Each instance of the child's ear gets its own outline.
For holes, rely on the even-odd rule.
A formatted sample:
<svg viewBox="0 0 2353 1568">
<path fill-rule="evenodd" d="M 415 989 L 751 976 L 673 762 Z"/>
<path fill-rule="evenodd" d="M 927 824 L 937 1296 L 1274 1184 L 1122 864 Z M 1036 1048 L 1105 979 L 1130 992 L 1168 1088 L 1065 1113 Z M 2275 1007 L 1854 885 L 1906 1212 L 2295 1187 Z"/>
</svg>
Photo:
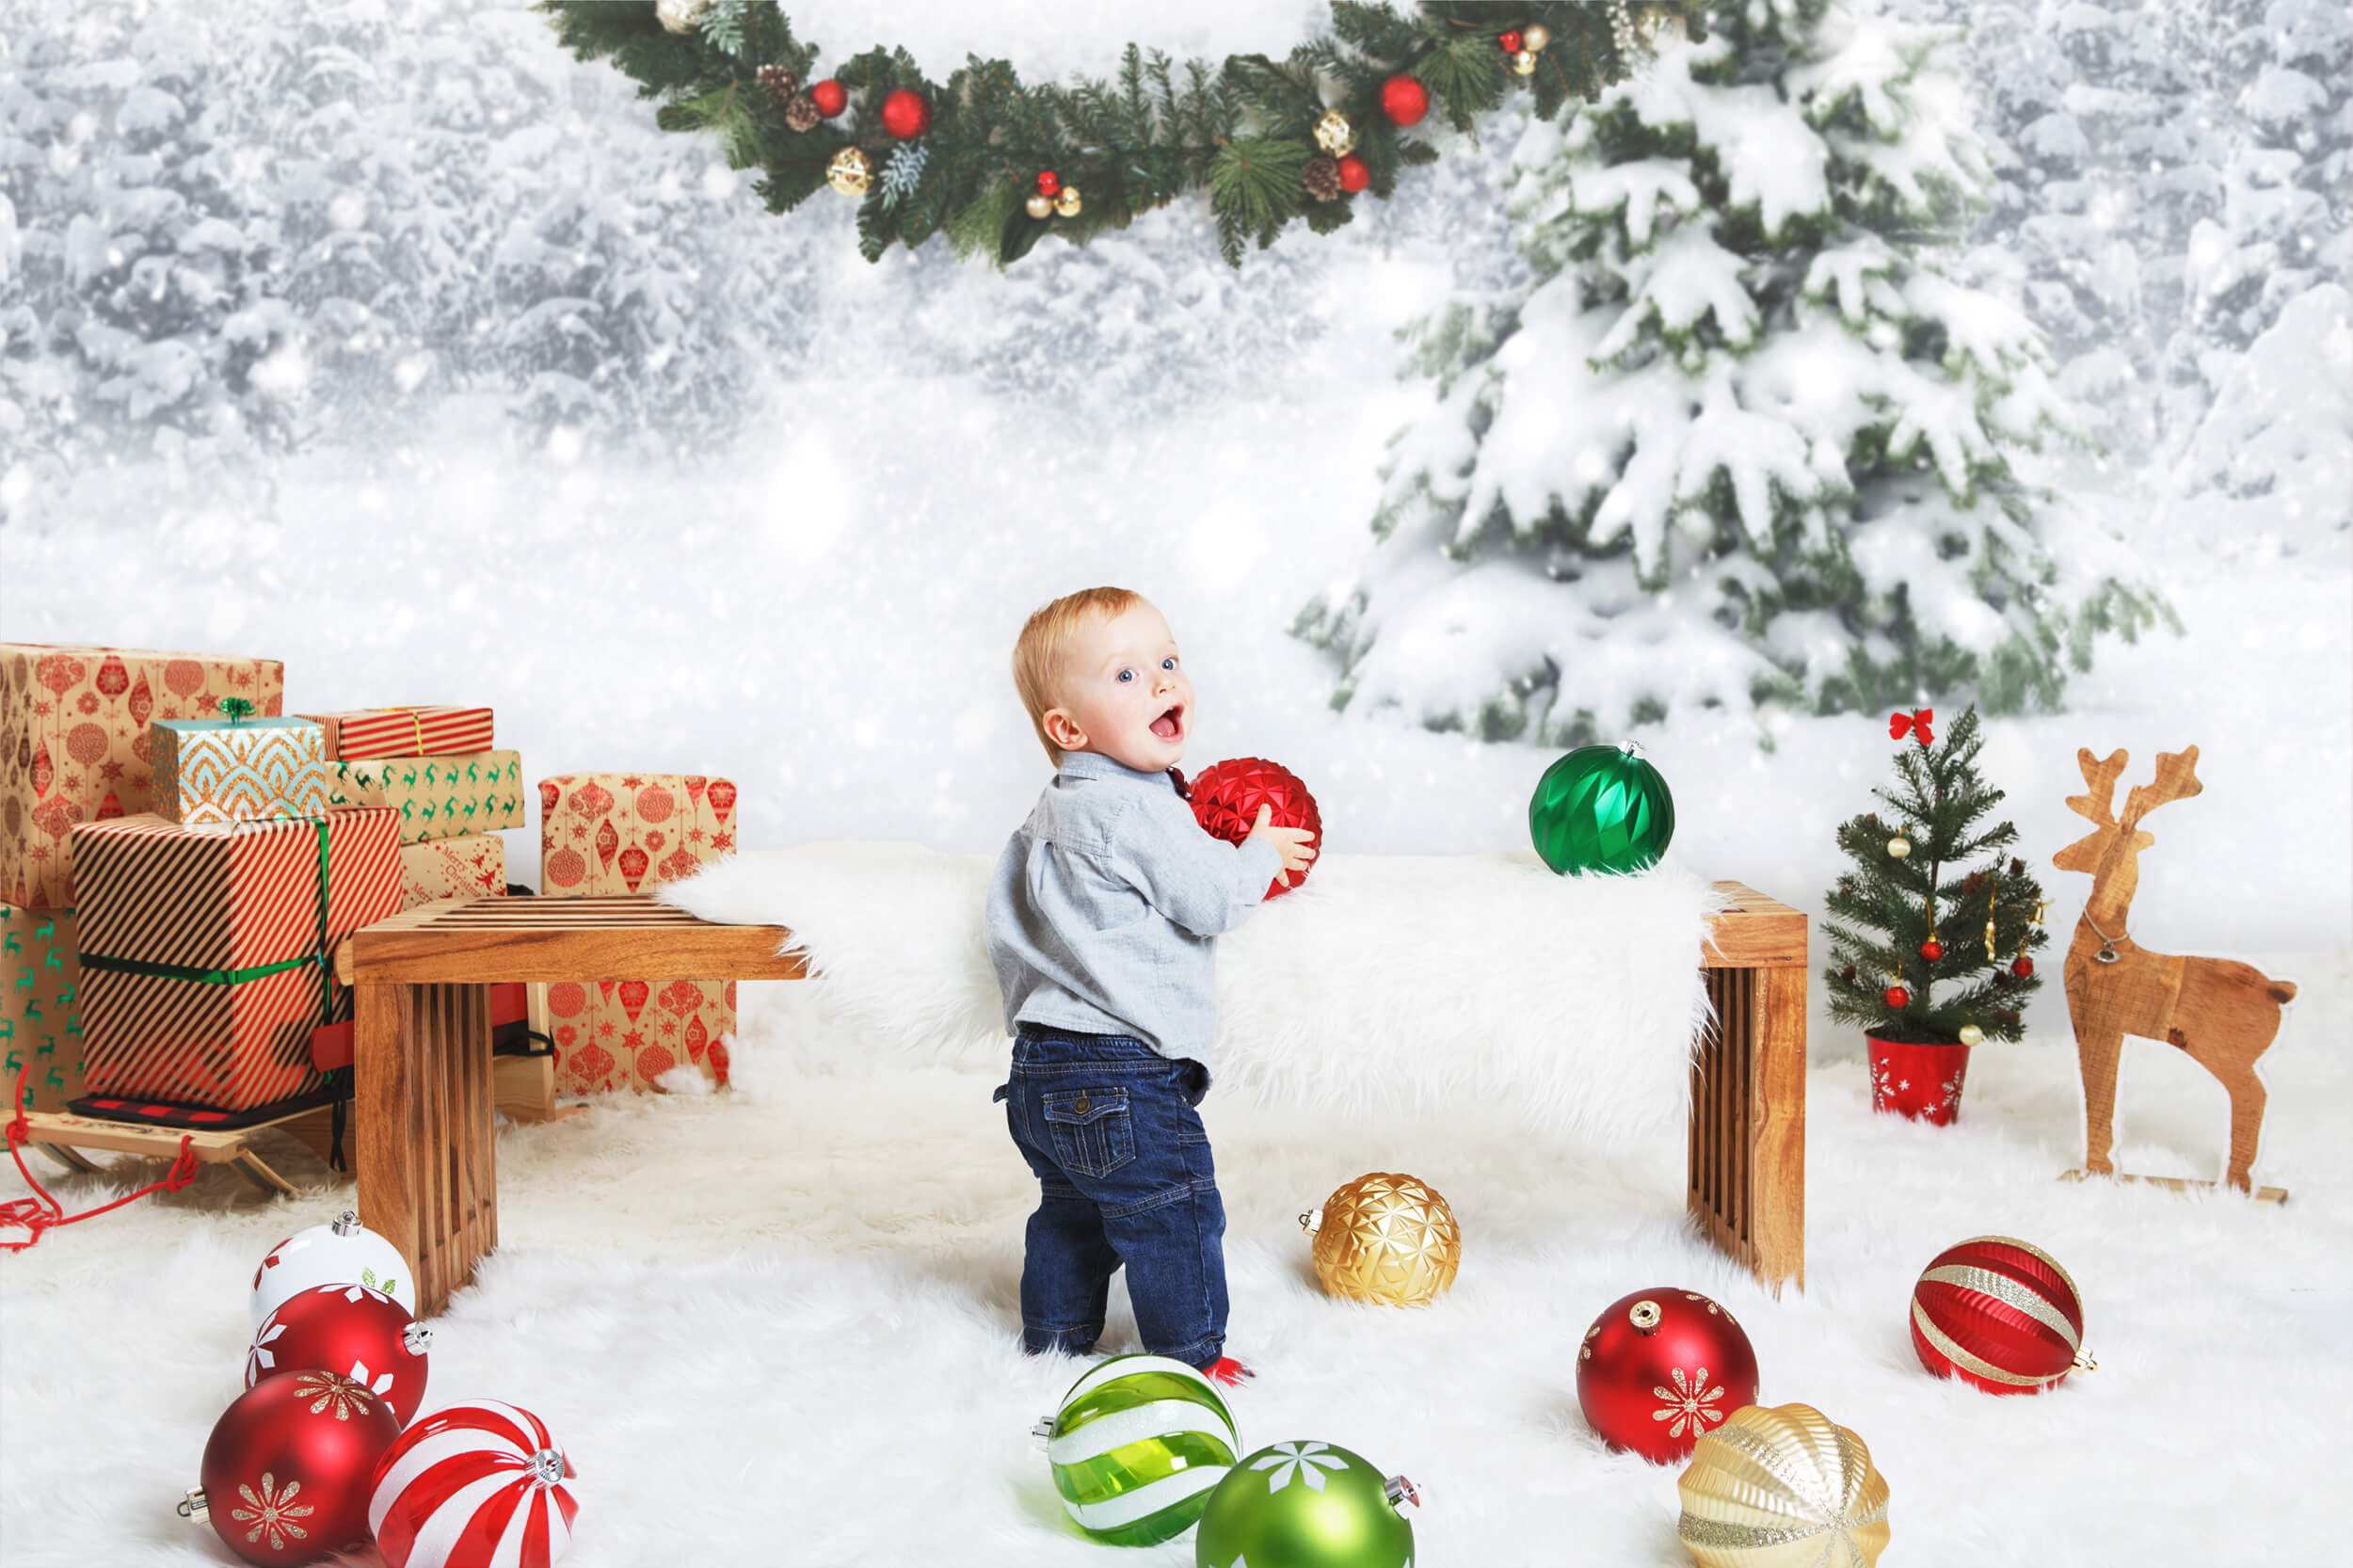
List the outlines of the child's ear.
<svg viewBox="0 0 2353 1568">
<path fill-rule="evenodd" d="M 1043 718 L 1043 725 L 1049 739 L 1065 751 L 1084 749 L 1087 737 L 1064 710 L 1056 708 L 1048 710 Z"/>
</svg>

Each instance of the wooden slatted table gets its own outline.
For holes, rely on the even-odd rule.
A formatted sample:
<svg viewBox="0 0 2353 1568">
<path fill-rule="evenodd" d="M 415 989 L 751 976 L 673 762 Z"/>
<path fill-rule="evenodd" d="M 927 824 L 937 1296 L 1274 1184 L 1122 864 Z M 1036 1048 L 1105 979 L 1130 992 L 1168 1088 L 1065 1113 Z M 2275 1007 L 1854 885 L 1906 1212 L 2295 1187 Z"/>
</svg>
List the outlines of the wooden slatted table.
<svg viewBox="0 0 2353 1568">
<path fill-rule="evenodd" d="M 414 1272 L 421 1317 L 436 1315 L 498 1240 L 488 986 L 495 983 L 695 978 L 790 981 L 810 973 L 799 959 L 778 955 L 790 936 L 782 927 L 713 925 L 644 897 L 447 901 L 420 906 L 354 934 L 338 953 L 340 976 L 355 988 L 355 1160 L 360 1219 L 398 1246 Z M 1734 906 L 1714 920 L 1704 961 L 1719 1020 L 1694 1054 L 1689 1146 L 1689 1208 L 1703 1232 L 1777 1291 L 1785 1281 L 1802 1287 L 1807 921 L 1801 913 L 1736 883 L 1718 883 Z"/>
</svg>

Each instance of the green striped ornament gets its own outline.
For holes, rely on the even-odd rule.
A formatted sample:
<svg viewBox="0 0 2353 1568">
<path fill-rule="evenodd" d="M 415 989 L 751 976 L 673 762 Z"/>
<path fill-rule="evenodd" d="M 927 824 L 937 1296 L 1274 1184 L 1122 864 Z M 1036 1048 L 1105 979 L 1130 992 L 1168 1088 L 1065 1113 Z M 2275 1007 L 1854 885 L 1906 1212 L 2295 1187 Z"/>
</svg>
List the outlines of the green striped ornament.
<svg viewBox="0 0 2353 1568">
<path fill-rule="evenodd" d="M 1231 1415 L 1216 1389 L 1200 1371 L 1173 1359 L 1144 1353 L 1111 1357 L 1087 1371 L 1065 1395 L 1059 1414 L 1035 1428 L 1047 1449 L 1055 1484 L 1073 1521 L 1092 1539 L 1112 1544 L 1147 1545 L 1175 1537 L 1196 1522 L 1212 1490 L 1233 1465 L 1240 1445 Z"/>
<path fill-rule="evenodd" d="M 1293 1441 L 1264 1448 L 1237 1464 L 1208 1500 L 1196 1540 L 1196 1568 L 1414 1568 L 1414 1530 L 1401 1510 L 1419 1505 L 1418 1492 L 1402 1476 L 1387 1478 L 1358 1455 L 1325 1442 Z"/>
</svg>

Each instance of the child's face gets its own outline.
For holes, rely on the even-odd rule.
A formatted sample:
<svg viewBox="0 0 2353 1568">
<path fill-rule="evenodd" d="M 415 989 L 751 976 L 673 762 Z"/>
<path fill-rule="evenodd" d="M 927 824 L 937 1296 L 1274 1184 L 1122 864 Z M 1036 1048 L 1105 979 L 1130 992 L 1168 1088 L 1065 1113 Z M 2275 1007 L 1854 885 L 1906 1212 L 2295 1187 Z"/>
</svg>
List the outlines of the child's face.
<svg viewBox="0 0 2353 1568">
<path fill-rule="evenodd" d="M 1059 702 L 1042 716 L 1048 735 L 1065 751 L 1095 751 L 1137 771 L 1160 772 L 1179 761 L 1193 716 L 1194 694 L 1178 660 L 1176 645 L 1161 615 L 1141 600 L 1116 616 L 1080 629 L 1061 653 Z"/>
</svg>

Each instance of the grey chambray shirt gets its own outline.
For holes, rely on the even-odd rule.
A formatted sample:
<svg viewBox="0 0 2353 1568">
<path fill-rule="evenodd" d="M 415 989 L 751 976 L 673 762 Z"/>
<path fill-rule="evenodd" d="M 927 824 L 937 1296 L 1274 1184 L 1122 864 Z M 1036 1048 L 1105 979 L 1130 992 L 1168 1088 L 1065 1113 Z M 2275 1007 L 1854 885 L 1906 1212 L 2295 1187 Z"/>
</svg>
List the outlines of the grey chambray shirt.
<svg viewBox="0 0 2353 1568">
<path fill-rule="evenodd" d="M 985 934 L 1010 1033 L 1023 1021 L 1083 1032 L 1132 1035 L 1171 1059 L 1192 1058 L 1209 1069 L 1215 1029 L 1214 937 L 1246 919 L 1282 869 L 1276 847 L 1263 839 L 1234 845 L 1203 831 L 1167 773 L 1136 771 L 1100 754 L 1071 751 L 1000 857 L 986 901 Z"/>
</svg>

